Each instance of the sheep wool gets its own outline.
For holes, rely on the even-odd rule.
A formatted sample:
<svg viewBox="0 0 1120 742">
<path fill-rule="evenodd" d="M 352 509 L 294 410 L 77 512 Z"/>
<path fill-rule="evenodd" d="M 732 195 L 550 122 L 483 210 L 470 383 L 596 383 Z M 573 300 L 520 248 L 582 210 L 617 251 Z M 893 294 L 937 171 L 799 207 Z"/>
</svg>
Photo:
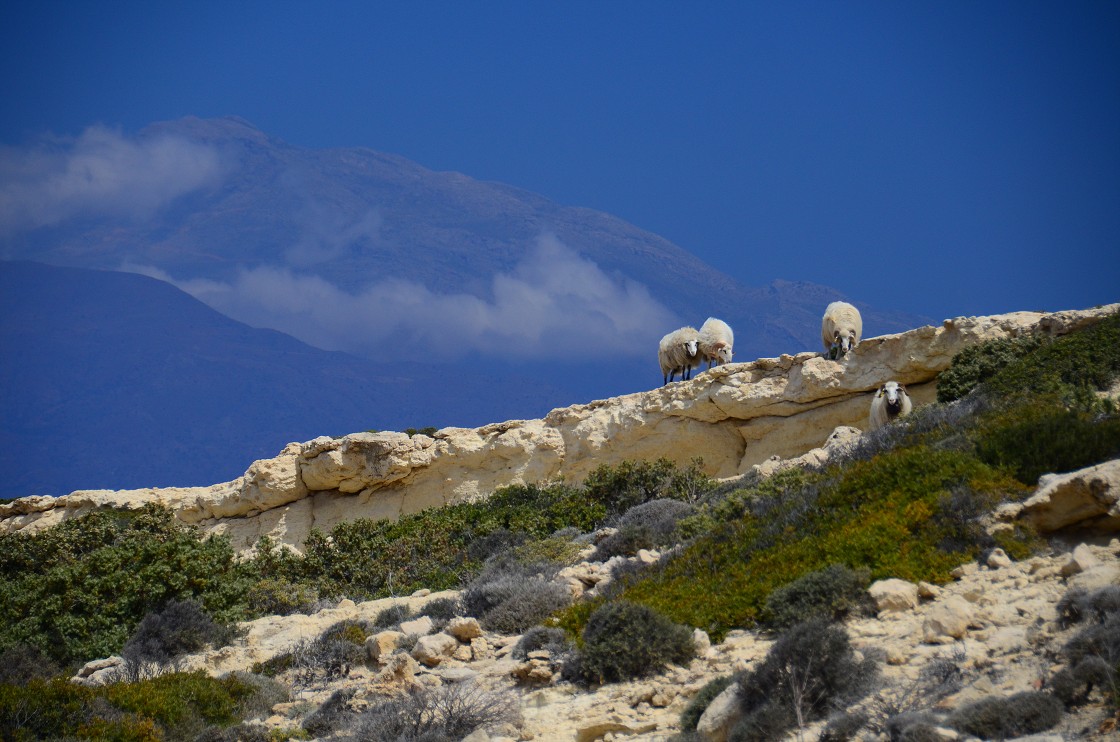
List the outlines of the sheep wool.
<svg viewBox="0 0 1120 742">
<path fill-rule="evenodd" d="M 699 350 L 701 358 L 707 360 L 709 370 L 713 364 L 718 365 L 732 362 L 734 337 L 732 329 L 722 320 L 709 317 L 700 328 L 699 335 Z"/>
<path fill-rule="evenodd" d="M 673 381 L 675 374 L 679 372 L 683 381 L 689 379 L 693 368 L 699 367 L 701 360 L 698 347 L 699 341 L 699 333 L 694 327 L 686 326 L 669 333 L 662 338 L 659 344 L 658 358 L 663 375 L 663 385 Z"/>
<path fill-rule="evenodd" d="M 825 354 L 828 358 L 838 360 L 859 344 L 862 333 L 862 318 L 857 308 L 846 302 L 837 301 L 829 304 L 826 309 L 822 321 L 822 340 L 825 350 Z"/>
<path fill-rule="evenodd" d="M 895 419 L 909 415 L 912 410 L 912 403 L 904 386 L 894 381 L 887 381 L 874 395 L 870 406 L 869 423 L 869 428 L 872 432 L 882 427 Z"/>
</svg>

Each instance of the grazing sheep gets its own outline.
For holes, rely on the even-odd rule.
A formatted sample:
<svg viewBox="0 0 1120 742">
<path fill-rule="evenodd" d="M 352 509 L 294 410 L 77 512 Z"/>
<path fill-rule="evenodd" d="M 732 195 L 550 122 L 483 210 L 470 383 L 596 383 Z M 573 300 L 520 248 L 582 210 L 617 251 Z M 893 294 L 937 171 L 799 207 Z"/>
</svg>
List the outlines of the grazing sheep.
<svg viewBox="0 0 1120 742">
<path fill-rule="evenodd" d="M 682 380 L 690 379 L 692 369 L 699 367 L 701 360 L 698 349 L 699 339 L 699 333 L 695 328 L 688 326 L 678 329 L 664 336 L 660 341 L 658 354 L 660 366 L 663 373 L 663 385 L 669 383 L 677 372 L 681 373 Z"/>
<path fill-rule="evenodd" d="M 732 329 L 724 322 L 718 319 L 709 317 L 700 328 L 699 335 L 699 353 L 702 360 L 707 359 L 709 370 L 713 364 L 718 365 L 732 362 L 734 337 Z"/>
<path fill-rule="evenodd" d="M 822 319 L 822 339 L 825 349 L 825 354 L 828 358 L 838 360 L 859 344 L 862 333 L 862 319 L 858 309 L 849 303 L 837 301 L 829 304 Z"/>
<path fill-rule="evenodd" d="M 895 381 L 887 381 L 875 394 L 870 405 L 869 428 L 872 432 L 878 429 L 897 418 L 909 415 L 912 410 L 912 403 L 904 386 Z"/>
</svg>

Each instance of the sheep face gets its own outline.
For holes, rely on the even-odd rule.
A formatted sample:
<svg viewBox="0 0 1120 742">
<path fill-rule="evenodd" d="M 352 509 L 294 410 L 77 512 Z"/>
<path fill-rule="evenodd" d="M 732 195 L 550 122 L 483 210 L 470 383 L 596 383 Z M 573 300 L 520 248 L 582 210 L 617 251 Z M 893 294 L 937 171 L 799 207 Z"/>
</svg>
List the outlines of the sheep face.
<svg viewBox="0 0 1120 742">
<path fill-rule="evenodd" d="M 688 357 L 692 358 L 696 357 L 698 350 L 698 340 L 694 339 L 686 342 L 683 347 Z"/>
<path fill-rule="evenodd" d="M 732 360 L 732 348 L 723 343 L 717 343 L 714 347 L 719 364 L 730 363 Z"/>
<path fill-rule="evenodd" d="M 884 398 L 886 410 L 891 417 L 897 416 L 902 411 L 903 405 L 903 397 L 907 395 L 905 387 L 893 381 L 889 381 L 883 385 L 879 392 L 879 396 Z"/>
<path fill-rule="evenodd" d="M 838 329 L 834 333 L 833 346 L 836 350 L 836 356 L 846 356 L 849 351 L 857 345 L 856 334 L 854 328 L 845 333 Z"/>
</svg>

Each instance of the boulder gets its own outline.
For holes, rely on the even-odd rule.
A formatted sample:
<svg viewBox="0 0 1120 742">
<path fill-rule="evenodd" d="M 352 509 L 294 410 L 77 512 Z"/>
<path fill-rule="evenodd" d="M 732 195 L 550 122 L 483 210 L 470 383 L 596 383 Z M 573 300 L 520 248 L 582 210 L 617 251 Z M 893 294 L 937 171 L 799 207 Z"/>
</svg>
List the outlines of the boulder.
<svg viewBox="0 0 1120 742">
<path fill-rule="evenodd" d="M 713 742 L 725 742 L 732 729 L 742 716 L 741 706 L 738 695 L 739 689 L 737 684 L 732 683 L 708 705 L 697 724 L 697 731 Z"/>
<path fill-rule="evenodd" d="M 1066 474 L 1043 476 L 1034 495 L 1022 504 L 1019 517 L 1034 526 L 1039 532 L 1046 533 L 1068 528 L 1101 533 L 1120 533 L 1120 458 Z"/>
<path fill-rule="evenodd" d="M 906 611 L 917 607 L 919 603 L 919 585 L 900 579 L 892 578 L 877 581 L 869 587 L 868 591 L 875 602 L 877 610 L 881 613 L 885 612 Z"/>
<path fill-rule="evenodd" d="M 923 641 L 928 644 L 940 644 L 962 639 L 966 634 L 970 625 L 974 619 L 974 609 L 971 603 L 959 596 L 954 595 L 934 604 L 927 610 L 922 629 Z"/>
<path fill-rule="evenodd" d="M 441 633 L 420 637 L 412 652 L 412 657 L 426 666 L 433 667 L 452 657 L 459 646 L 458 641 L 450 635 Z"/>
<path fill-rule="evenodd" d="M 468 617 L 453 617 L 444 628 L 444 632 L 453 636 L 461 642 L 469 643 L 474 639 L 482 637 L 483 633 L 478 621 L 476 618 Z"/>
</svg>

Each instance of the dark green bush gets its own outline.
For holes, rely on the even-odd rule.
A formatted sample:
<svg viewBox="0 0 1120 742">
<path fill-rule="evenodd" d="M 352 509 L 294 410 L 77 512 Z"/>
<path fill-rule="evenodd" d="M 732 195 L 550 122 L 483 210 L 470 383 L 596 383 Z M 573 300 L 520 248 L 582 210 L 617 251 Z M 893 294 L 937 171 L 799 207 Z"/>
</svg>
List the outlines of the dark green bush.
<svg viewBox="0 0 1120 742">
<path fill-rule="evenodd" d="M 1097 656 L 1085 656 L 1076 663 L 1061 669 L 1051 677 L 1048 685 L 1052 693 L 1068 707 L 1083 705 L 1088 702 L 1093 691 L 1100 688 L 1106 695 L 1116 696 L 1120 682 L 1120 674 L 1116 665 L 1110 665 L 1104 658 Z"/>
<path fill-rule="evenodd" d="M 687 468 L 681 469 L 665 458 L 652 462 L 646 461 L 626 461 L 616 466 L 602 465 L 589 474 L 583 485 L 586 495 L 592 500 L 603 505 L 610 514 L 621 514 L 633 507 L 656 499 L 668 499 L 696 502 L 714 487 L 712 480 L 702 473 L 700 460 L 695 461 Z"/>
<path fill-rule="evenodd" d="M 822 570 L 811 572 L 772 592 L 766 600 L 766 623 L 777 628 L 786 628 L 813 618 L 841 621 L 848 617 L 866 616 L 874 614 L 874 602 L 867 591 L 870 580 L 870 573 L 867 569 L 853 570 L 843 565 L 831 565 Z"/>
<path fill-rule="evenodd" d="M 1016 694 L 1009 697 L 991 697 L 982 699 L 954 711 L 949 718 L 949 724 L 956 729 L 986 740 L 1004 740 L 1042 732 L 1052 728 L 1060 722 L 1063 714 L 1062 703 L 1050 693 L 1030 691 Z"/>
<path fill-rule="evenodd" d="M 73 667 L 84 661 L 117 653 L 145 615 L 172 600 L 197 599 L 217 621 L 228 622 L 246 616 L 245 597 L 252 573 L 236 559 L 227 539 L 218 535 L 200 539 L 197 531 L 176 521 L 168 510 L 152 504 L 133 512 L 98 511 L 34 534 L 17 533 L 0 536 L 0 649 L 21 643 L 36 646 L 61 665 Z"/>
<path fill-rule="evenodd" d="M 453 618 L 464 615 L 462 604 L 459 598 L 445 597 L 431 600 L 420 608 L 418 612 L 419 615 L 425 615 L 435 620 L 448 621 Z"/>
<path fill-rule="evenodd" d="M 950 367 L 938 375 L 937 382 L 937 402 L 945 403 L 963 398 L 981 383 L 990 379 L 1007 366 L 1036 350 L 1044 341 L 1041 337 L 1026 336 L 1018 338 L 1003 338 L 990 341 L 964 349 L 953 358 Z"/>
<path fill-rule="evenodd" d="M 35 647 L 24 644 L 17 644 L 0 652 L 0 684 L 25 685 L 33 679 L 47 680 L 59 676 L 63 670 L 52 660 Z"/>
<path fill-rule="evenodd" d="M 1111 616 L 1120 614 L 1120 586 L 1110 585 L 1091 591 L 1081 588 L 1075 588 L 1068 591 L 1059 601 L 1057 608 L 1059 616 L 1059 624 L 1064 628 L 1086 621 L 1104 622 Z"/>
<path fill-rule="evenodd" d="M 374 627 L 381 629 L 393 628 L 397 626 L 402 622 L 412 619 L 414 615 L 410 607 L 405 603 L 400 603 L 386 608 L 380 611 L 375 618 L 373 622 Z"/>
<path fill-rule="evenodd" d="M 1030 402 L 1019 404 L 991 417 L 983 426 L 977 445 L 978 456 L 990 465 L 1010 468 L 1021 483 L 1034 484 L 1042 474 L 1073 471 L 1120 455 L 1120 417 L 1099 415 L 1065 408 L 1052 399 L 1041 398 Z"/>
<path fill-rule="evenodd" d="M 592 613 L 583 632 L 580 659 L 581 672 L 588 681 L 601 683 L 613 682 L 655 674 L 668 665 L 686 663 L 694 656 L 695 650 L 691 630 L 646 607 L 623 601 L 605 603 Z"/>
<path fill-rule="evenodd" d="M 851 713 L 842 712 L 829 719 L 817 742 L 849 742 L 858 738 L 858 733 L 870 722 L 867 714 L 862 712 Z"/>
<path fill-rule="evenodd" d="M 700 719 L 710 704 L 734 682 L 733 676 L 728 675 L 718 677 L 705 684 L 689 702 L 680 717 L 680 726 L 683 731 L 688 732 L 695 731 Z"/>
<path fill-rule="evenodd" d="M 5 740 L 44 739 L 132 740 L 195 739 L 213 726 L 228 726 L 242 720 L 245 709 L 253 706 L 255 696 L 263 692 L 261 683 L 245 681 L 245 675 L 235 674 L 217 680 L 200 671 L 192 673 L 172 673 L 134 683 L 120 683 L 94 688 L 73 684 L 62 678 L 49 681 L 34 679 L 24 686 L 0 685 L 0 732 Z"/>
<path fill-rule="evenodd" d="M 295 583 L 289 580 L 265 578 L 257 582 L 250 587 L 246 596 L 247 607 L 251 615 L 260 616 L 271 615 L 286 616 L 298 613 L 310 615 L 319 605 L 319 597 L 317 591 L 312 587 Z"/>
<path fill-rule="evenodd" d="M 658 499 L 638 505 L 628 510 L 619 521 L 617 532 L 600 542 L 591 559 L 593 561 L 605 561 L 616 555 L 633 556 L 641 549 L 653 549 L 670 545 L 674 542 L 678 523 L 695 512 L 694 507 L 688 503 L 676 500 Z"/>
<path fill-rule="evenodd" d="M 769 735 L 774 739 L 800 721 L 806 723 L 843 709 L 866 694 L 877 677 L 878 669 L 872 660 L 857 660 L 849 642 L 847 632 L 841 627 L 820 619 L 798 624 L 780 636 L 757 669 L 737 675 L 744 719 L 736 729 L 740 739 L 762 739 Z"/>
</svg>

